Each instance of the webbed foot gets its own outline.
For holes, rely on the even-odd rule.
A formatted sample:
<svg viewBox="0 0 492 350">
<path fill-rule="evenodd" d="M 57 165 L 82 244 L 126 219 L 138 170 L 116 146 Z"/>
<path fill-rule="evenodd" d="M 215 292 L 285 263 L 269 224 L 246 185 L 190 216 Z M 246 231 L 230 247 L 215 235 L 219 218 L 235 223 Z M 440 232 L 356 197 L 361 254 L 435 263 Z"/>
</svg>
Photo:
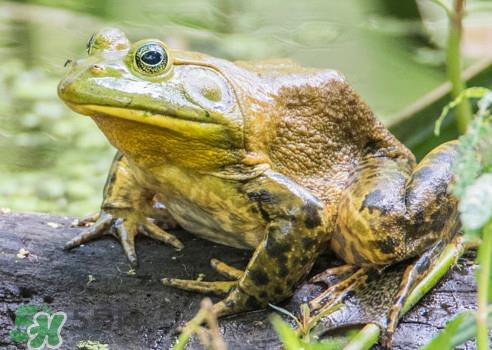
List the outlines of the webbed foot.
<svg viewBox="0 0 492 350">
<path fill-rule="evenodd" d="M 152 220 L 136 212 L 126 209 L 120 209 L 118 210 L 112 210 L 112 213 L 102 210 L 97 216 L 92 216 L 91 219 L 96 219 L 96 221 L 80 234 L 65 244 L 64 249 L 68 250 L 79 246 L 90 241 L 101 238 L 106 235 L 112 235 L 119 240 L 123 248 L 124 252 L 132 266 L 137 266 L 137 258 L 135 248 L 135 237 L 140 233 L 152 238 L 168 244 L 179 250 L 183 248 L 183 244 L 173 235 L 157 226 Z M 83 225 L 86 225 L 91 221 L 85 220 Z"/>
<path fill-rule="evenodd" d="M 170 286 L 184 290 L 201 293 L 208 293 L 226 297 L 213 305 L 213 312 L 220 317 L 257 308 L 267 306 L 258 303 L 257 299 L 245 292 L 240 286 L 240 280 L 243 276 L 244 272 L 216 259 L 211 259 L 211 265 L 218 273 L 232 280 L 228 281 L 214 281 L 212 282 L 206 281 L 165 278 L 161 280 L 164 285 Z"/>
<path fill-rule="evenodd" d="M 402 311 L 409 296 L 426 277 L 440 270 L 440 262 L 448 253 L 454 262 L 443 272 L 443 274 L 454 265 L 463 252 L 469 247 L 465 242 L 462 236 L 456 236 L 451 243 L 447 245 L 449 253 L 445 252 L 446 246 L 444 241 L 440 241 L 430 248 L 423 254 L 407 265 L 405 269 L 395 298 L 387 315 L 387 325 L 382 337 L 381 342 L 382 346 L 387 349 L 391 349 L 393 336 L 397 326 L 398 322 L 402 315 Z M 441 279 L 438 277 L 435 283 Z M 454 249 L 449 249 L 450 246 Z"/>
<path fill-rule="evenodd" d="M 311 280 L 311 282 L 318 283 L 323 283 L 330 287 L 308 303 L 310 309 L 316 313 L 322 313 L 326 310 L 330 309 L 337 304 L 342 301 L 343 297 L 351 290 L 355 288 L 367 279 L 367 273 L 368 269 L 363 267 L 359 268 L 352 265 L 345 265 L 330 269 L 315 276 Z M 331 283 L 333 278 L 340 280 L 334 284 Z M 344 278 L 341 281 L 340 278 Z"/>
<path fill-rule="evenodd" d="M 446 272 L 451 268 L 466 249 L 473 248 L 475 243 L 471 243 L 458 236 L 447 246 L 444 241 L 437 243 L 420 256 L 410 261 L 405 261 L 388 267 L 381 271 L 374 269 L 368 269 L 364 272 L 359 269 L 351 274 L 349 266 L 335 268 L 314 277 L 310 282 L 327 284 L 329 288 L 309 303 L 310 307 L 314 314 L 319 314 L 341 301 L 345 306 L 324 316 L 318 323 L 313 331 L 320 336 L 336 329 L 348 326 L 363 325 L 370 323 L 379 325 L 382 335 L 380 342 L 383 347 L 390 349 L 392 344 L 392 339 L 398 322 L 404 313 L 408 310 L 437 283 Z"/>
</svg>

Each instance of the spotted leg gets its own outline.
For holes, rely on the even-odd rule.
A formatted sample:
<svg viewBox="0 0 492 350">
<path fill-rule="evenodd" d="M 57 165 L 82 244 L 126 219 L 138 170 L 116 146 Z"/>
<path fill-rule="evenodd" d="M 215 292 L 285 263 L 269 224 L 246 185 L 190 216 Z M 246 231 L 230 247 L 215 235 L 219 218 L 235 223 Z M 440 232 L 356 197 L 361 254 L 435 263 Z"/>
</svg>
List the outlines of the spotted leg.
<svg viewBox="0 0 492 350">
<path fill-rule="evenodd" d="M 431 151 L 416 167 L 412 158 L 386 156 L 381 154 L 368 154 L 353 176 L 340 201 L 337 220 L 337 228 L 332 240 L 332 247 L 346 263 L 369 267 L 379 270 L 396 263 L 410 259 L 417 259 L 405 270 L 400 286 L 388 315 L 389 325 L 385 344 L 388 345 L 400 314 L 402 305 L 415 285 L 430 267 L 443 246 L 451 241 L 459 228 L 459 221 L 457 217 L 457 201 L 449 191 L 449 186 L 453 181 L 452 167 L 457 154 L 457 142 L 448 142 Z"/>
<path fill-rule="evenodd" d="M 224 299 L 213 306 L 219 316 L 265 307 L 270 303 L 277 303 L 291 295 L 295 286 L 311 269 L 323 246 L 328 240 L 324 208 L 321 202 L 311 194 L 289 179 L 272 171 L 268 171 L 259 177 L 245 184 L 243 189 L 246 197 L 250 199 L 267 220 L 264 238 L 254 252 L 244 272 L 230 268 L 218 262 L 214 262 L 213 266 L 236 281 L 218 282 L 192 281 L 172 279 L 163 279 L 164 284 L 188 290 L 219 294 L 228 293 Z"/>
</svg>

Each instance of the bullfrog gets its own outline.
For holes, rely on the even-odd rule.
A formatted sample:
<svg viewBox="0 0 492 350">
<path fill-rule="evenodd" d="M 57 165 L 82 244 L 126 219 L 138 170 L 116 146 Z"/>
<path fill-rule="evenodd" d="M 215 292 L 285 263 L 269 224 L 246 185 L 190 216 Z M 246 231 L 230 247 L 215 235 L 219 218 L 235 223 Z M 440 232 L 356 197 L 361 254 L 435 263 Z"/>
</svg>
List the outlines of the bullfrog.
<svg viewBox="0 0 492 350">
<path fill-rule="evenodd" d="M 104 198 L 95 222 L 65 246 L 70 249 L 108 234 L 114 235 L 119 240 L 130 263 L 136 265 L 135 236 L 142 234 L 180 249 L 184 246 L 168 229 L 179 226 L 201 238 L 225 245 L 253 251 L 244 272 L 214 259 L 211 265 L 230 280 L 213 282 L 164 278 L 163 284 L 193 291 L 214 293 L 225 297 L 213 306 L 219 317 L 259 308 L 285 300 L 308 274 L 320 253 L 330 250 L 346 263 L 331 272 L 350 274 L 309 304 L 314 309 L 322 309 L 328 300 L 355 286 L 369 270 L 383 271 L 389 265 L 411 259 L 390 312 L 387 333 L 393 333 L 405 297 L 431 264 L 432 258 L 444 243 L 450 241 L 458 229 L 457 201 L 447 190 L 453 180 L 452 168 L 458 145 L 453 141 L 437 147 L 418 163 L 412 153 L 388 131 L 342 75 L 334 70 L 303 67 L 289 60 L 250 62 L 242 61 L 232 62 L 200 53 L 172 49 L 156 38 L 132 42 L 117 28 L 104 28 L 90 38 L 87 57 L 67 63 L 68 71 L 58 87 L 59 97 L 74 111 L 91 117 L 117 151 L 104 190 Z"/>
</svg>

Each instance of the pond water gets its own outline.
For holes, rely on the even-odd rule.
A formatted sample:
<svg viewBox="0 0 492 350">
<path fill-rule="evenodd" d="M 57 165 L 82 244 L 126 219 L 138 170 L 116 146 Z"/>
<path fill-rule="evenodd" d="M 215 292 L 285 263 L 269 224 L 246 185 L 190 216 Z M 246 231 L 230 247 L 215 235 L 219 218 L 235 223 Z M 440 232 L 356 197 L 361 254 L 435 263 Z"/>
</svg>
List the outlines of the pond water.
<svg viewBox="0 0 492 350">
<path fill-rule="evenodd" d="M 72 1 L 68 0 L 0 2 L 0 207 L 7 207 L 17 211 L 38 211 L 80 215 L 96 211 L 101 200 L 101 191 L 114 151 L 90 119 L 71 113 L 56 96 L 56 86 L 63 73 L 65 59 L 85 56 L 85 44 L 92 33 L 107 25 L 122 28 L 134 40 L 149 37 L 161 38 L 171 46 L 204 52 L 226 58 L 247 60 L 289 57 L 304 65 L 337 69 L 343 73 L 386 123 L 401 109 L 445 80 L 441 52 L 427 46 L 413 1 L 403 2 L 398 7 L 393 0 L 313 0 L 299 1 L 174 0 L 118 1 L 112 0 Z"/>
</svg>

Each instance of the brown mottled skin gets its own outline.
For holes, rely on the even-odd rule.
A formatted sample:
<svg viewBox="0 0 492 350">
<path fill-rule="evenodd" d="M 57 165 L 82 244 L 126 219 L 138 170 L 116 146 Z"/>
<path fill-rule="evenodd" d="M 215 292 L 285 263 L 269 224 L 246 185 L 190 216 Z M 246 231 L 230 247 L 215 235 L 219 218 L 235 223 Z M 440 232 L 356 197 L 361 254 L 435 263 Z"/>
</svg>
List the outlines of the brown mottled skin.
<svg viewBox="0 0 492 350">
<path fill-rule="evenodd" d="M 89 45 L 89 57 L 71 63 L 69 72 L 59 85 L 59 95 L 73 110 L 90 116 L 118 150 L 105 190 L 105 195 L 98 221 L 80 236 L 68 243 L 68 249 L 112 231 L 119 238 L 130 261 L 135 264 L 134 236 L 141 232 L 179 248 L 183 247 L 175 237 L 153 223 L 156 215 L 170 226 L 179 225 L 198 236 L 227 245 L 255 250 L 244 273 L 217 262 L 213 265 L 225 275 L 236 278 L 230 282 L 205 282 L 164 279 L 163 283 L 187 289 L 226 294 L 226 298 L 214 307 L 222 315 L 253 309 L 284 300 L 310 270 L 321 251 L 329 247 L 348 264 L 360 267 L 381 269 L 390 264 L 423 254 L 437 243 L 449 240 L 457 229 L 456 200 L 446 191 L 452 178 L 451 169 L 457 146 L 452 142 L 438 147 L 416 166 L 415 157 L 377 119 L 371 110 L 340 74 L 334 71 L 303 68 L 290 61 L 250 62 L 230 62 L 198 53 L 170 50 L 157 39 L 132 43 L 118 29 L 104 29 L 94 36 Z M 150 43 L 159 46 L 168 58 L 161 66 L 138 62 Z"/>
</svg>

